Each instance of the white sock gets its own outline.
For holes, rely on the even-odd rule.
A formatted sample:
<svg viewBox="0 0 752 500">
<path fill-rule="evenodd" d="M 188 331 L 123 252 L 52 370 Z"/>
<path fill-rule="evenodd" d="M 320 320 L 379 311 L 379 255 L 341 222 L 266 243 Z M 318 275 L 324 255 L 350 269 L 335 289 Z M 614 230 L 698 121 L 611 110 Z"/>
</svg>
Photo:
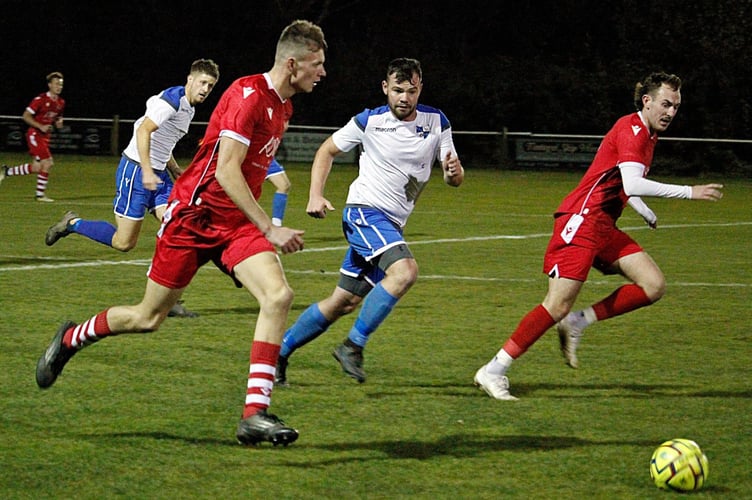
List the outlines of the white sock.
<svg viewBox="0 0 752 500">
<path fill-rule="evenodd" d="M 592 307 L 588 307 L 583 310 L 569 313 L 567 318 L 568 322 L 577 328 L 583 329 L 597 321 L 597 318 L 594 311 Z"/>
<path fill-rule="evenodd" d="M 597 317 L 592 307 L 588 307 L 582 311 L 583 313 L 584 318 L 586 322 L 586 326 L 590 325 L 596 322 L 597 321 Z"/>
<path fill-rule="evenodd" d="M 489 363 L 485 365 L 485 369 L 488 374 L 503 376 L 507 371 L 510 367 L 514 359 L 505 351 L 502 348 L 493 359 Z"/>
</svg>

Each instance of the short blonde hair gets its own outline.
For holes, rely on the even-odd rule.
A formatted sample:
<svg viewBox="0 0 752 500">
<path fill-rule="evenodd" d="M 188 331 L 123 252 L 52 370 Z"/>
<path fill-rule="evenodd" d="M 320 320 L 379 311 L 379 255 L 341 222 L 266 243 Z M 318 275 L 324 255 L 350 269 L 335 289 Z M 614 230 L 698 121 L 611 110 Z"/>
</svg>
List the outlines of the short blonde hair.
<svg viewBox="0 0 752 500">
<path fill-rule="evenodd" d="M 296 57 L 300 57 L 308 51 L 313 52 L 320 50 L 326 50 L 328 47 L 322 29 L 316 24 L 306 20 L 299 19 L 290 23 L 282 32 L 279 38 L 276 49 L 275 61 L 279 62 L 290 56 Z"/>
</svg>

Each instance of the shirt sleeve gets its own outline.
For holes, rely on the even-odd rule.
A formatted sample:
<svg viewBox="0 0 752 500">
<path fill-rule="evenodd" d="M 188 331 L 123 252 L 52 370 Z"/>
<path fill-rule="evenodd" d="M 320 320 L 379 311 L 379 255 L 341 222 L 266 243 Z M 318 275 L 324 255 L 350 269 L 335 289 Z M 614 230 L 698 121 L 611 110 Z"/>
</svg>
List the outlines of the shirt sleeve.
<svg viewBox="0 0 752 500">
<path fill-rule="evenodd" d="M 692 191 L 691 186 L 660 183 L 644 178 L 645 165 L 637 162 L 624 162 L 619 165 L 625 194 L 629 196 L 648 196 L 666 198 L 677 198 L 690 199 Z"/>
<path fill-rule="evenodd" d="M 147 109 L 145 115 L 158 126 L 160 126 L 176 113 L 175 109 L 162 99 L 151 97 L 147 103 Z"/>
<path fill-rule="evenodd" d="M 350 151 L 358 145 L 362 143 L 364 132 L 357 124 L 354 117 L 343 127 L 333 133 L 332 138 L 335 145 L 340 151 L 345 152 Z"/>
<path fill-rule="evenodd" d="M 455 148 L 452 135 L 451 128 L 442 130 L 441 135 L 441 139 L 439 151 L 437 161 L 442 162 L 448 152 L 451 152 L 451 155 L 457 157 L 458 155 Z"/>
<path fill-rule="evenodd" d="M 628 204 L 650 225 L 654 225 L 657 221 L 657 218 L 655 214 L 645 203 L 640 197 L 635 196 L 631 196 L 628 200 Z"/>
</svg>

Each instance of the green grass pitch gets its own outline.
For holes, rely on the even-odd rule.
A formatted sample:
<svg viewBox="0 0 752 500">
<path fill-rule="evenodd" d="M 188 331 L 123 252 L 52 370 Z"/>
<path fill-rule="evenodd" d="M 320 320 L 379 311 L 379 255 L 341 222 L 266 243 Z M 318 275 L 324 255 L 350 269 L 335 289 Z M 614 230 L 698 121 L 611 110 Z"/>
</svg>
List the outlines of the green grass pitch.
<svg viewBox="0 0 752 500">
<path fill-rule="evenodd" d="M 88 218 L 111 220 L 116 158 L 58 155 L 47 194 L 58 201 L 46 205 L 33 201 L 35 176 L 7 178 L 0 187 L 0 495 L 4 498 L 208 498 L 354 498 L 667 499 L 651 482 L 648 465 L 653 449 L 669 438 L 695 439 L 710 459 L 707 486 L 692 498 L 745 498 L 752 492 L 752 339 L 750 331 L 752 288 L 752 183 L 748 180 L 662 178 L 657 170 L 651 177 L 672 182 L 725 182 L 725 198 L 717 203 L 646 199 L 658 216 L 659 229 L 651 232 L 629 207 L 619 223 L 644 246 L 666 273 L 667 295 L 653 306 L 590 327 L 580 347 L 580 370 L 568 369 L 560 355 L 555 331 L 548 332 L 508 373 L 516 402 L 495 401 L 472 385 L 474 371 L 493 356 L 524 314 L 543 299 L 547 285 L 541 264 L 554 209 L 582 172 L 467 170 L 466 183 L 457 190 L 443 185 L 437 172 L 422 195 L 405 233 L 420 266 L 420 280 L 371 339 L 364 356 L 368 381 L 361 386 L 343 374 L 330 352 L 345 336 L 355 316 L 346 317 L 291 358 L 288 376 L 292 387 L 275 389 L 271 410 L 300 431 L 300 439 L 288 447 L 241 447 L 233 439 L 243 402 L 250 344 L 258 307 L 252 297 L 211 266 L 203 267 L 185 293 L 186 306 L 201 315 L 195 319 L 168 318 L 157 333 L 111 337 L 77 354 L 51 389 L 41 392 L 34 382 L 35 363 L 62 320 L 82 321 L 110 305 L 140 301 L 158 224 L 147 220 L 138 247 L 126 255 L 75 235 L 46 248 L 43 233 L 69 208 Z M 280 257 L 296 295 L 290 320 L 333 289 L 344 248 L 338 210 L 322 221 L 307 217 L 308 165 L 286 165 L 293 184 L 285 225 L 305 230 L 306 251 Z M 593 271 L 576 305 L 584 306 L 610 292 L 623 280 Z M 328 198 L 341 210 L 355 167 L 335 164 L 327 190 Z M 2 154 L 0 163 L 26 161 L 23 155 Z M 262 202 L 270 211 L 272 186 L 267 184 Z"/>
</svg>

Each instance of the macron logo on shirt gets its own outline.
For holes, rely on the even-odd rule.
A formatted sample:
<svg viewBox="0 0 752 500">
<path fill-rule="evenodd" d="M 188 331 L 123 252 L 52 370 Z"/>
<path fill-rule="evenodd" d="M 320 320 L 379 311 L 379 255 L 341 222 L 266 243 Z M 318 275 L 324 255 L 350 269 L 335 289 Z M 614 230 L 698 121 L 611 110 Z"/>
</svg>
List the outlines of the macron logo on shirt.
<svg viewBox="0 0 752 500">
<path fill-rule="evenodd" d="M 642 128 L 638 125 L 632 125 L 632 128 L 631 126 L 634 135 L 637 136 L 641 129 Z"/>
<path fill-rule="evenodd" d="M 267 113 L 269 117 L 269 119 L 272 119 L 273 114 L 273 110 L 270 106 L 268 109 L 267 107 Z"/>
<path fill-rule="evenodd" d="M 251 87 L 243 87 L 243 98 L 245 99 L 249 96 L 255 92 L 255 89 Z"/>
</svg>

